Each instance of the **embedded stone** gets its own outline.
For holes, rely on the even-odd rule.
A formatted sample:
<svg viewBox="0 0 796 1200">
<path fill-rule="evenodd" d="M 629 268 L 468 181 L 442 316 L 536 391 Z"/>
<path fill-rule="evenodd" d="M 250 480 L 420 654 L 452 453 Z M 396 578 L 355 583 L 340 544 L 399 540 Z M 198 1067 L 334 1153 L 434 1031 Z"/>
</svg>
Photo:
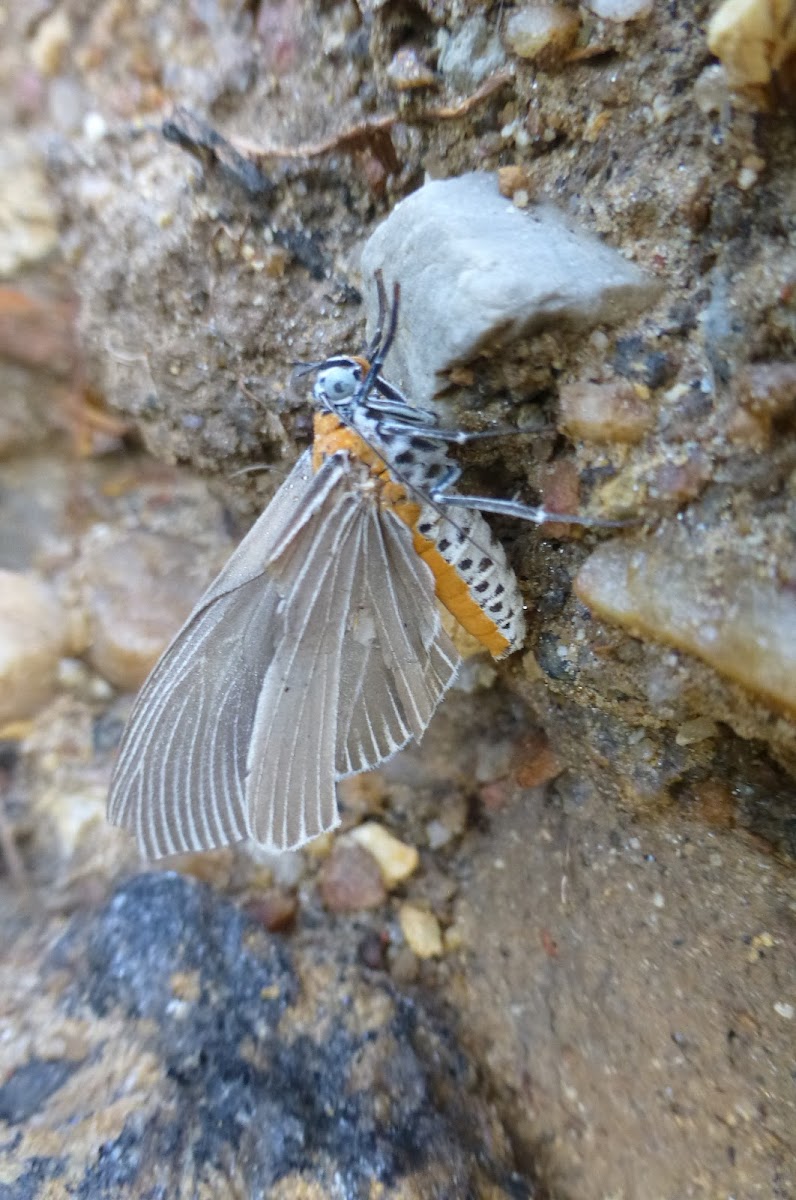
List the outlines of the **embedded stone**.
<svg viewBox="0 0 796 1200">
<path fill-rule="evenodd" d="M 19 572 L 2 570 L 0 574 L 0 725 L 30 717 L 50 698 L 56 688 L 59 659 L 67 641 L 64 615 L 47 587 L 32 577 Z"/>
<path fill-rule="evenodd" d="M 671 538 L 650 549 L 616 541 L 600 546 L 583 565 L 574 583 L 574 591 L 585 604 L 601 616 L 624 627 L 637 636 L 649 636 L 695 655 L 720 673 L 758 695 L 774 707 L 796 716 L 796 595 L 738 559 L 730 561 L 723 555 L 713 562 L 706 549 L 702 553 L 692 538 L 687 545 Z"/>
<path fill-rule="evenodd" d="M 577 12 L 557 4 L 539 3 L 520 8 L 509 16 L 506 27 L 505 43 L 512 52 L 522 58 L 539 62 L 543 65 L 560 57 L 570 49 L 577 38 L 580 22 Z"/>
<path fill-rule="evenodd" d="M 649 404 L 642 399 L 633 385 L 623 379 L 603 383 L 581 381 L 564 385 L 560 389 L 560 425 L 571 437 L 597 443 L 638 443 L 653 424 L 654 415 Z"/>
<path fill-rule="evenodd" d="M 441 386 L 440 376 L 453 367 L 466 363 L 486 347 L 495 348 L 552 323 L 583 327 L 619 321 L 648 305 L 659 291 L 657 282 L 598 239 L 577 229 L 551 204 L 531 204 L 522 211 L 501 196 L 496 175 L 472 173 L 451 179 L 430 182 L 402 201 L 373 233 L 363 251 L 362 270 L 367 293 L 369 330 L 374 331 L 377 314 L 375 271 L 381 269 L 389 294 L 395 281 L 401 283 L 401 312 L 396 339 L 390 354 L 389 375 L 417 404 L 427 403 Z"/>
</svg>

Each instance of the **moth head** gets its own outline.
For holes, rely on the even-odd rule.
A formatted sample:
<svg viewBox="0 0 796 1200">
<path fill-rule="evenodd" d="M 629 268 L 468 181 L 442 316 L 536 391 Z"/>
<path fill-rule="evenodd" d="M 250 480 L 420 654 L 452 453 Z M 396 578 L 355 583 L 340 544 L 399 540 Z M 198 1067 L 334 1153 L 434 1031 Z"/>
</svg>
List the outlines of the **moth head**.
<svg viewBox="0 0 796 1200">
<path fill-rule="evenodd" d="M 339 356 L 326 360 L 318 366 L 313 391 L 314 399 L 318 405 L 332 411 L 347 407 L 351 402 L 367 373 L 369 364 L 363 359 L 352 357 Z"/>
</svg>

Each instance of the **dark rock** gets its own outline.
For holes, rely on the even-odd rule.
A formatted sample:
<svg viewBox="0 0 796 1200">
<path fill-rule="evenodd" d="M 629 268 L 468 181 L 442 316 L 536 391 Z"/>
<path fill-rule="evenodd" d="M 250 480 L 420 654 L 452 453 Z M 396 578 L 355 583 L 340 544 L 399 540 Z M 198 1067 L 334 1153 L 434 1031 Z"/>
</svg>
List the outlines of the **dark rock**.
<svg viewBox="0 0 796 1200">
<path fill-rule="evenodd" d="M 217 1197 L 299 1195 L 307 1188 L 354 1199 L 380 1185 L 380 1195 L 408 1197 L 529 1196 L 529 1185 L 512 1172 L 506 1140 L 490 1110 L 475 1096 L 473 1070 L 444 1027 L 395 991 L 385 976 L 371 983 L 359 966 L 325 961 L 320 942 L 305 961 L 211 889 L 174 873 L 141 875 L 121 887 L 96 917 L 74 921 L 28 982 L 52 1001 L 46 1036 L 84 1045 L 84 1057 L 43 1060 L 35 1045 L 0 1092 L 1 1116 L 16 1123 L 18 1138 L 5 1144 L 0 1167 L 14 1189 L 0 1188 L 2 1200 L 44 1197 L 49 1180 L 82 1200 L 194 1196 L 200 1188 Z M 24 1001 L 13 1014 L 12 1024 L 26 1022 Z M 46 1143 L 46 1157 L 32 1152 Z"/>
</svg>

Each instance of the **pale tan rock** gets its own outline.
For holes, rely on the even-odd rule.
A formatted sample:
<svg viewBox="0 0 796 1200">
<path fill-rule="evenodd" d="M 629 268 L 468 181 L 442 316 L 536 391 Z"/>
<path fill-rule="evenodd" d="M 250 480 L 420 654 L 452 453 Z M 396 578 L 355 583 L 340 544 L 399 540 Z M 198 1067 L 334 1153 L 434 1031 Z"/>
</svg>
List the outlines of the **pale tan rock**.
<svg viewBox="0 0 796 1200">
<path fill-rule="evenodd" d="M 404 903 L 399 910 L 399 922 L 404 937 L 409 947 L 418 958 L 426 959 L 443 956 L 443 941 L 439 922 L 433 913 L 409 903 Z"/>
<path fill-rule="evenodd" d="M 378 864 L 386 887 L 391 890 L 406 880 L 416 871 L 419 864 L 419 854 L 417 848 L 401 841 L 376 821 L 369 821 L 355 828 L 351 833 L 350 837 L 371 854 Z"/>
<path fill-rule="evenodd" d="M 63 8 L 58 8 L 39 23 L 29 47 L 29 55 L 33 65 L 43 76 L 52 76 L 57 74 L 63 66 L 66 51 L 72 38 L 72 27 L 69 17 Z"/>
<path fill-rule="evenodd" d="M 521 58 L 546 63 L 562 57 L 572 46 L 577 38 L 580 22 L 577 11 L 552 3 L 539 3 L 529 5 L 514 11 L 508 18 L 504 40 L 508 49 Z"/>
<path fill-rule="evenodd" d="M 653 413 L 648 403 L 641 398 L 632 384 L 624 380 L 616 380 L 605 383 L 583 381 L 562 385 L 559 395 L 560 409 L 559 426 L 572 438 L 598 443 L 638 443 L 653 425 Z"/>
<path fill-rule="evenodd" d="M 65 617 L 49 589 L 35 578 L 19 572 L 0 570 L 0 726 L 32 716 L 53 694 L 56 688 L 59 660 L 65 645 Z"/>
<path fill-rule="evenodd" d="M 615 542 L 601 546 L 583 565 L 573 587 L 579 598 L 598 614 L 625 627 L 637 635 L 645 635 L 690 652 L 722 674 L 749 689 L 775 707 L 796 716 L 796 596 L 740 561 L 712 563 L 693 541 L 687 543 L 676 541 L 649 548 Z"/>
<path fill-rule="evenodd" d="M 30 142 L 14 134 L 8 134 L 0 142 L 0 176 L 2 183 L 0 190 L 0 278 L 10 276 L 25 264 L 40 261 L 54 250 L 57 240 L 57 217 L 41 159 Z"/>
<path fill-rule="evenodd" d="M 709 49 L 724 65 L 730 84 L 738 87 L 770 84 L 773 75 L 796 50 L 796 7 L 791 0 L 726 0 L 715 12 L 708 26 L 707 39 Z"/>
<path fill-rule="evenodd" d="M 197 563 L 196 548 L 181 540 L 138 531 L 113 540 L 105 540 L 100 536 L 88 546 L 81 566 L 83 603 L 87 625 L 88 657 L 97 671 L 115 686 L 124 690 L 135 690 L 140 686 L 171 638 L 188 615 L 210 578 Z"/>
</svg>

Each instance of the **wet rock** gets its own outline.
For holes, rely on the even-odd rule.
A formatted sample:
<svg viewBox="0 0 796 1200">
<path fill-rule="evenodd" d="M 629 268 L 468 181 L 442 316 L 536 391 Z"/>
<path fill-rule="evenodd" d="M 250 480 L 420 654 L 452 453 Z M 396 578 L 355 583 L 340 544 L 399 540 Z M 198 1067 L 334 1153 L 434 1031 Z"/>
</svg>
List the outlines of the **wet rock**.
<svg viewBox="0 0 796 1200">
<path fill-rule="evenodd" d="M 188 615 L 210 578 L 197 557 L 196 548 L 181 539 L 139 531 L 109 539 L 101 529 L 97 537 L 87 545 L 81 565 L 83 601 L 86 615 L 89 659 L 96 670 L 117 687 L 124 690 L 134 690 L 140 686 L 170 639 Z"/>
<path fill-rule="evenodd" d="M 402 318 L 390 361 L 390 374 L 419 403 L 428 402 L 439 386 L 439 374 L 474 357 L 485 346 L 509 342 L 552 321 L 580 325 L 618 320 L 650 302 L 658 285 L 615 251 L 569 225 L 559 211 L 548 205 L 536 205 L 523 212 L 501 198 L 496 176 L 474 173 L 453 179 L 430 182 L 400 203 L 370 237 L 362 256 L 362 272 L 368 284 L 369 323 L 372 327 L 376 314 L 374 271 L 382 268 L 388 288 L 398 279 L 402 287 Z"/>
<path fill-rule="evenodd" d="M 323 864 L 319 873 L 319 888 L 324 905 L 332 912 L 354 912 L 378 907 L 385 902 L 387 893 L 380 867 L 376 860 L 366 849 L 352 842 L 338 841 L 331 854 Z"/>
<path fill-rule="evenodd" d="M 737 558 L 722 554 L 713 562 L 706 546 L 701 552 L 695 535 L 686 539 L 667 539 L 641 547 L 615 542 L 599 547 L 582 567 L 573 585 L 580 599 L 600 615 L 636 633 L 667 642 L 693 654 L 777 708 L 796 716 L 796 595 Z"/>
<path fill-rule="evenodd" d="M 540 3 L 526 6 L 516 10 L 508 17 L 504 39 L 509 50 L 520 57 L 548 65 L 561 58 L 573 45 L 577 37 L 580 24 L 577 12 L 557 4 Z"/>
<path fill-rule="evenodd" d="M 32 716 L 52 695 L 56 687 L 59 659 L 66 646 L 65 616 L 49 589 L 33 577 L 17 572 L 0 570 L 0 726 Z"/>
<path fill-rule="evenodd" d="M 392 834 L 383 826 L 376 822 L 370 821 L 355 828 L 350 835 L 353 840 L 367 851 L 377 861 L 386 889 L 391 890 L 405 881 L 416 871 L 419 864 L 419 854 L 416 847 L 406 844 Z"/>
<path fill-rule="evenodd" d="M 512 1171 L 507 1139 L 492 1113 L 473 1094 L 472 1070 L 450 1035 L 428 1015 L 335 954 L 321 938 L 298 955 L 207 888 L 172 874 L 143 875 L 122 886 L 98 914 L 42 930 L 38 941 L 5 948 L 1 985 L 5 1032 L 0 1052 L 0 1113 L 6 1121 L 0 1167 L 9 1195 L 40 1200 L 55 1193 L 126 1200 L 146 1196 L 212 1195 L 222 1200 L 243 1196 L 360 1195 L 376 1187 L 385 1200 L 467 1196 L 489 1200 L 530 1195 L 530 1187 Z"/>
<path fill-rule="evenodd" d="M 654 415 L 648 402 L 642 399 L 631 383 L 620 380 L 603 383 L 584 381 L 563 385 L 559 391 L 560 411 L 559 425 L 570 437 L 597 443 L 622 443 L 633 444 L 639 442 L 653 425 Z"/>
</svg>

